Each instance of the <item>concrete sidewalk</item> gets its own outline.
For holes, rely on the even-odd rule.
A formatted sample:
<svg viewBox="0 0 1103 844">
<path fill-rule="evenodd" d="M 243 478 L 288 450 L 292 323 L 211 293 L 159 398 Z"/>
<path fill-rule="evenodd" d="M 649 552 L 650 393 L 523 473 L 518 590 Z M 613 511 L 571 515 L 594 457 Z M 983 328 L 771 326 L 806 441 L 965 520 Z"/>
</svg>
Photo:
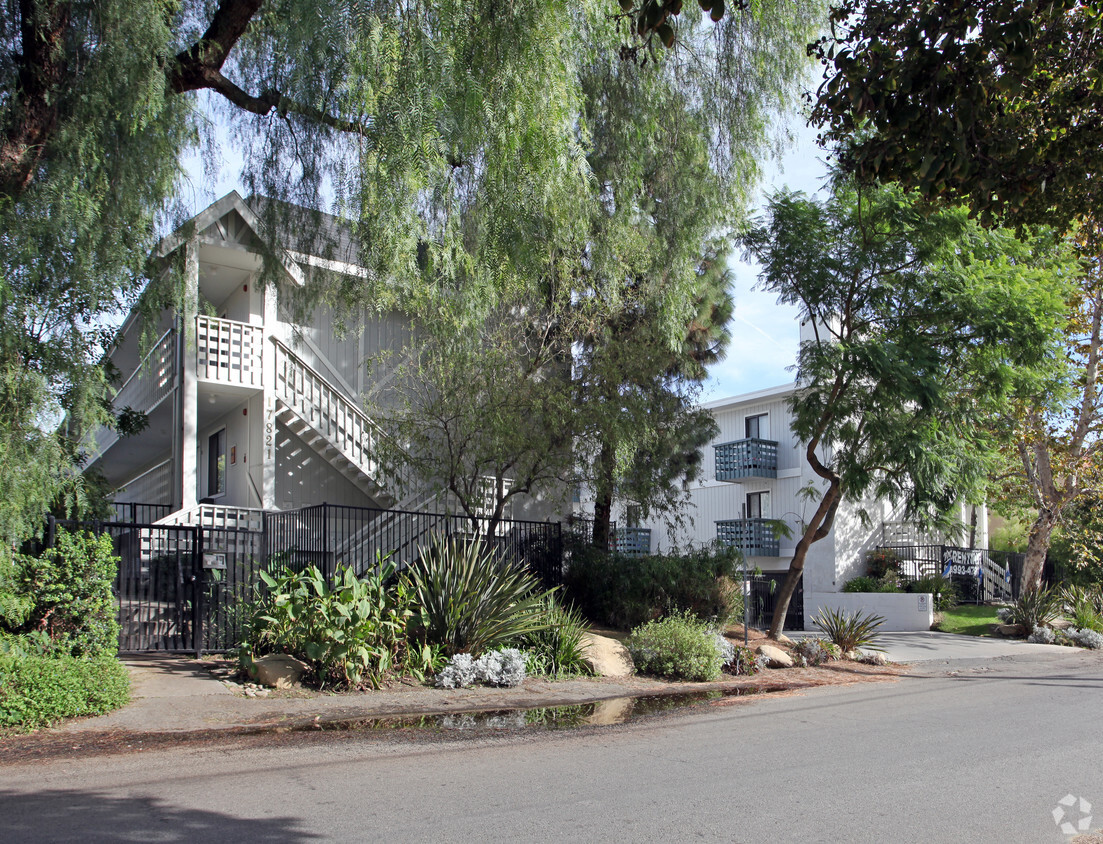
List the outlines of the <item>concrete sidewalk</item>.
<svg viewBox="0 0 1103 844">
<path fill-rule="evenodd" d="M 132 700 L 126 707 L 106 715 L 71 721 L 45 732 L 52 734 L 179 734 L 227 730 L 271 731 L 336 722 L 561 706 L 653 695 L 696 693 L 755 684 L 751 678 L 732 678 L 708 684 L 672 683 L 640 677 L 531 680 L 518 688 L 433 689 L 413 682 L 366 693 L 273 692 L 269 697 L 245 697 L 211 673 L 212 664 L 181 656 L 152 654 L 124 657 L 132 679 Z M 993 658 L 1047 654 L 1068 656 L 1079 653 L 1079 649 L 1058 646 L 1036 645 L 1017 640 L 991 639 L 932 632 L 882 634 L 880 641 L 892 663 L 969 662 Z M 785 687 L 787 671 L 764 674 L 773 687 Z M 807 687 L 796 676 L 792 688 Z"/>
<path fill-rule="evenodd" d="M 985 659 L 1034 654 L 1050 653 L 1068 655 L 1081 649 L 1058 645 L 1031 644 L 1024 640 L 969 636 L 935 631 L 917 631 L 913 632 L 887 632 L 878 634 L 878 645 L 883 648 L 888 661 L 901 664 L 968 659 Z M 793 640 L 821 635 L 817 631 L 786 632 Z"/>
</svg>

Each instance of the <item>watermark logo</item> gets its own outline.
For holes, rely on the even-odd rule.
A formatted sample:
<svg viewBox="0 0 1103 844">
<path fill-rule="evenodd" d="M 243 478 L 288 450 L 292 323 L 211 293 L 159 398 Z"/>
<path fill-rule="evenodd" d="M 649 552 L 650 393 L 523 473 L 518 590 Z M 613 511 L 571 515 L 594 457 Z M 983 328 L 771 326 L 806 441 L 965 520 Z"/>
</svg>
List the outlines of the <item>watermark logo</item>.
<svg viewBox="0 0 1103 844">
<path fill-rule="evenodd" d="M 1064 835 L 1074 835 L 1090 830 L 1092 821 L 1092 805 L 1082 797 L 1075 796 L 1070 793 L 1058 801 L 1058 805 L 1053 809 L 1052 814 L 1055 824 Z"/>
</svg>

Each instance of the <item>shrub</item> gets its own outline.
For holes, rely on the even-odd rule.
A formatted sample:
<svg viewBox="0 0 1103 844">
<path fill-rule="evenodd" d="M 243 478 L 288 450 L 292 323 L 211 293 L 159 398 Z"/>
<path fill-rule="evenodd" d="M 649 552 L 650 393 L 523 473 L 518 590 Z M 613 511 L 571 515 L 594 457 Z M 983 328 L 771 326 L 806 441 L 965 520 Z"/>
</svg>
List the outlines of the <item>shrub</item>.
<svg viewBox="0 0 1103 844">
<path fill-rule="evenodd" d="M 111 538 L 106 534 L 98 536 L 87 532 L 71 533 L 59 527 L 54 544 L 39 556 L 16 555 L 11 569 L 8 595 L 3 611 L 4 625 L 11 633 L 25 633 L 35 630 L 44 631 L 51 643 L 51 651 L 75 656 L 112 654 L 117 651 L 119 630 L 113 586 L 117 573 L 118 559 L 115 555 Z"/>
<path fill-rule="evenodd" d="M 637 670 L 641 673 L 665 678 L 704 681 L 715 679 L 719 676 L 724 659 L 717 645 L 714 629 L 688 612 L 674 614 L 664 619 L 648 622 L 634 629 L 625 642 Z"/>
<path fill-rule="evenodd" d="M 755 654 L 751 648 L 736 645 L 733 649 L 732 657 L 723 665 L 722 671 L 737 676 L 749 676 L 757 673 L 765 668 L 765 658 Z"/>
<path fill-rule="evenodd" d="M 689 553 L 629 557 L 605 552 L 580 544 L 572 547 L 563 585 L 568 596 L 592 622 L 620 629 L 629 629 L 676 612 L 687 611 L 701 619 L 714 619 L 721 625 L 742 617 L 743 610 L 738 551 L 713 545 Z"/>
<path fill-rule="evenodd" d="M 1048 627 L 1061 613 L 1061 603 L 1058 595 L 1051 588 L 1043 588 L 1037 590 L 1029 591 L 1022 594 L 1016 603 L 1012 605 L 1009 623 L 1022 625 L 1026 630 L 1032 630 L 1037 627 Z"/>
<path fill-rule="evenodd" d="M 447 656 L 466 652 L 476 655 L 527 634 L 547 629 L 550 624 L 544 611 L 544 603 L 550 592 L 541 591 L 537 580 L 525 570 L 500 560 L 480 543 L 447 540 L 434 542 L 406 572 L 419 610 L 418 624 L 428 642 L 441 647 Z"/>
<path fill-rule="evenodd" d="M 7 655 L 0 655 L 0 726 L 30 728 L 49 725 L 67 717 L 102 714 L 124 705 L 129 698 L 129 678 L 126 668 L 116 658 L 106 655 L 75 657 L 67 655 Z"/>
<path fill-rule="evenodd" d="M 585 659 L 582 640 L 587 628 L 581 613 L 576 607 L 562 605 L 553 594 L 547 594 L 540 603 L 548 626 L 543 629 L 528 632 L 510 641 L 529 654 L 529 664 L 531 672 L 556 677 L 592 673 Z"/>
<path fill-rule="evenodd" d="M 446 688 L 456 688 L 470 686 L 477 682 L 497 686 L 514 687 L 522 684 L 526 676 L 526 655 L 516 648 L 505 648 L 495 651 L 489 651 L 476 659 L 467 653 L 456 654 L 438 674 L 436 680 L 436 686 Z"/>
<path fill-rule="evenodd" d="M 824 608 L 819 615 L 812 618 L 813 623 L 844 653 L 862 648 L 874 650 L 884 650 L 876 645 L 877 630 L 884 622 L 884 617 L 858 612 L 852 614 L 839 610 Z"/>
<path fill-rule="evenodd" d="M 1011 623 L 1011 619 L 1014 614 L 1014 607 L 1006 606 L 998 608 L 996 615 L 997 615 L 997 619 L 1003 623 L 1007 624 Z"/>
<path fill-rule="evenodd" d="M 1081 629 L 1073 627 L 1066 630 L 1065 632 L 1069 639 L 1077 646 L 1090 649 L 1103 649 L 1103 634 L 1094 629 Z"/>
<path fill-rule="evenodd" d="M 1061 591 L 1061 599 L 1065 612 L 1076 628 L 1084 628 L 1098 632 L 1103 632 L 1103 596 L 1098 588 L 1086 588 L 1082 586 L 1069 585 L 1064 587 Z"/>
<path fill-rule="evenodd" d="M 936 612 L 944 612 L 959 604 L 959 594 L 957 588 L 950 578 L 944 576 L 940 573 L 926 575 L 910 584 L 908 591 L 914 593 L 930 593 L 933 597 L 933 607 Z"/>
<path fill-rule="evenodd" d="M 871 576 L 860 576 L 847 581 L 842 587 L 840 591 L 850 593 L 896 593 L 901 591 L 898 578 L 890 572 L 878 579 Z"/>
<path fill-rule="evenodd" d="M 1027 638 L 1027 642 L 1038 644 L 1054 644 L 1056 640 L 1055 632 L 1050 627 L 1035 626 L 1032 632 Z"/>
<path fill-rule="evenodd" d="M 898 554 L 891 549 L 878 549 L 866 555 L 866 562 L 868 574 L 873 578 L 879 580 L 890 574 L 894 577 L 899 577 L 902 562 Z"/>
<path fill-rule="evenodd" d="M 814 667 L 835 659 L 839 658 L 840 650 L 830 642 L 812 638 L 806 638 L 797 642 L 790 650 L 795 662 L 802 667 Z"/>
<path fill-rule="evenodd" d="M 266 588 L 253 608 L 247 643 L 241 646 L 241 657 L 246 669 L 254 655 L 274 652 L 290 654 L 310 664 L 316 681 L 322 686 L 331 683 L 356 686 L 364 682 L 377 686 L 388 673 L 409 674 L 423 678 L 433 665 L 433 649 L 410 637 L 408 628 L 415 614 L 409 586 L 400 579 L 389 589 L 383 584 L 393 575 L 393 566 L 381 564 L 375 573 L 359 580 L 350 568 L 338 567 L 332 587 L 315 565 L 299 572 L 285 567 L 275 576 L 263 571 L 260 576 Z"/>
</svg>

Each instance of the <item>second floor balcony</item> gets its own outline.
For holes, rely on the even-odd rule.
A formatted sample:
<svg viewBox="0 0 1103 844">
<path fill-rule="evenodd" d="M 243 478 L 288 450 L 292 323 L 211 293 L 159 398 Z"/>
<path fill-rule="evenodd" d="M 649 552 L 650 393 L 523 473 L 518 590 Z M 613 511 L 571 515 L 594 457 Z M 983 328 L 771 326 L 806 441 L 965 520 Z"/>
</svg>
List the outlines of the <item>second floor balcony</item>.
<svg viewBox="0 0 1103 844">
<path fill-rule="evenodd" d="M 714 446 L 715 452 L 715 471 L 716 479 L 722 481 L 736 481 L 746 478 L 777 478 L 777 464 L 778 442 L 755 438 L 747 438 Z"/>
<path fill-rule="evenodd" d="M 780 544 L 774 521 L 770 519 L 750 518 L 716 521 L 717 540 L 724 545 L 737 548 L 746 556 L 780 557 Z"/>
<path fill-rule="evenodd" d="M 614 529 L 611 545 L 614 552 L 627 556 L 645 556 L 651 553 L 651 529 L 640 527 L 623 527 Z"/>
</svg>

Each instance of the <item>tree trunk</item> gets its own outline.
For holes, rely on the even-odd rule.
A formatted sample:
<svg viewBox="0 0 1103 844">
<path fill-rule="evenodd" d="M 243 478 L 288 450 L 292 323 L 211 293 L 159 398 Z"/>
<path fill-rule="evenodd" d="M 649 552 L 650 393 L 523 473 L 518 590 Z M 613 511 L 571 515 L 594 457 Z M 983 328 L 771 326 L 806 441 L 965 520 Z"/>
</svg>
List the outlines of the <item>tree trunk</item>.
<svg viewBox="0 0 1103 844">
<path fill-rule="evenodd" d="M 594 508 L 594 517 L 591 540 L 594 547 L 607 552 L 610 547 L 611 520 L 615 467 L 615 452 L 609 441 L 603 441 L 599 457 Z"/>
<path fill-rule="evenodd" d="M 968 549 L 975 549 L 978 517 L 976 505 L 971 505 L 971 512 L 968 545 Z"/>
<path fill-rule="evenodd" d="M 796 547 L 788 572 L 777 600 L 768 634 L 769 638 L 776 639 L 782 632 L 786 615 L 793 595 L 802 576 L 808 550 L 813 543 L 825 537 L 830 531 L 841 496 L 839 491 L 838 482 L 834 480 L 828 488 L 817 510 Z"/>
<path fill-rule="evenodd" d="M 1036 591 L 1041 588 L 1043 569 L 1052 534 L 1057 522 L 1057 516 L 1049 510 L 1041 510 L 1038 515 L 1030 530 L 1020 589 L 1020 593 Z"/>
</svg>

